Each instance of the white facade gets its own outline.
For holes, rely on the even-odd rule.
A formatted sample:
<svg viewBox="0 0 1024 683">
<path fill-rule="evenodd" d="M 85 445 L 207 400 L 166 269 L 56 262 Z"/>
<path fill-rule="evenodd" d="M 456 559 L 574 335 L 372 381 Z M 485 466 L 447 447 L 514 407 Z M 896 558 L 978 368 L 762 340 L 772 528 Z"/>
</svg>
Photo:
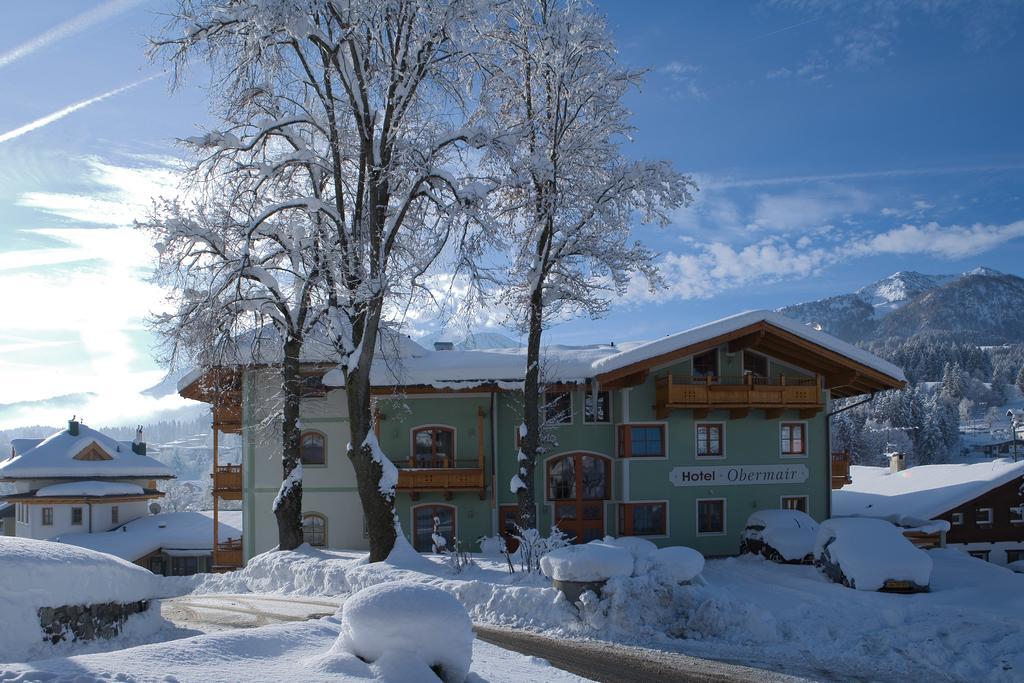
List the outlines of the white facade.
<svg viewBox="0 0 1024 683">
<path fill-rule="evenodd" d="M 16 503 L 15 524 L 15 536 L 40 540 L 48 540 L 64 534 L 88 532 L 93 533 L 108 531 L 120 525 L 148 514 L 148 500 L 112 503 L 78 503 L 32 504 Z M 73 524 L 73 512 L 75 508 L 81 510 L 81 523 Z M 50 510 L 49 517 L 51 524 L 44 524 L 44 510 Z"/>
<path fill-rule="evenodd" d="M 345 390 L 335 390 L 320 398 L 305 398 L 301 401 L 300 416 L 302 431 L 317 431 L 325 438 L 326 462 L 323 466 L 304 465 L 303 514 L 317 513 L 326 519 L 326 547 L 368 550 L 368 541 L 365 535 L 361 503 L 358 495 L 354 469 L 347 455 L 349 436 Z M 277 524 L 272 507 L 282 481 L 281 420 L 267 418 L 280 412 L 280 372 L 274 368 L 246 371 L 243 389 L 244 430 L 243 439 L 244 540 L 246 558 L 278 546 Z"/>
</svg>

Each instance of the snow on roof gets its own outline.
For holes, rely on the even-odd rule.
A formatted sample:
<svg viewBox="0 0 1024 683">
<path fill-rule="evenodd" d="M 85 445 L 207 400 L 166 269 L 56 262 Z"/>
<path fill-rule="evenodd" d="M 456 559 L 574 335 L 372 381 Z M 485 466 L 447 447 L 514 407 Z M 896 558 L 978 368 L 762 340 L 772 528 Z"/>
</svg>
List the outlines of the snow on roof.
<svg viewBox="0 0 1024 683">
<path fill-rule="evenodd" d="M 135 484 L 119 482 L 108 482 L 87 480 L 56 484 L 40 488 L 34 494 L 39 497 L 91 496 L 141 495 L 145 493 L 143 488 Z"/>
<path fill-rule="evenodd" d="M 174 551 L 211 551 L 213 546 L 213 528 L 212 511 L 198 512 L 171 512 L 145 516 L 131 521 L 109 532 L 64 534 L 52 540 L 109 554 L 130 561 L 134 561 L 158 549 Z M 232 538 L 240 538 L 242 534 L 242 511 L 220 511 L 219 516 L 218 538 L 222 541 Z"/>
<path fill-rule="evenodd" d="M 866 351 L 823 332 L 778 313 L 766 310 L 752 310 L 701 325 L 679 333 L 673 334 L 595 361 L 594 370 L 599 373 L 607 373 L 669 352 L 723 335 L 760 322 L 765 322 L 798 336 L 805 340 L 840 354 L 897 380 L 905 382 L 905 376 L 900 368 Z"/>
<path fill-rule="evenodd" d="M 620 345 L 600 344 L 581 346 L 550 345 L 543 348 L 542 371 L 546 382 L 581 382 L 596 375 L 614 370 L 760 322 L 766 322 L 833 351 L 900 381 L 906 381 L 903 372 L 898 367 L 848 343 L 774 312 L 759 310 L 739 314 L 650 342 L 628 342 Z M 464 388 L 493 382 L 512 389 L 524 379 L 526 351 L 525 347 L 487 350 L 428 350 L 402 334 L 386 334 L 372 368 L 371 382 L 374 386 L 425 385 L 441 388 Z M 246 362 L 265 363 L 276 362 L 278 345 L 271 343 L 277 334 L 270 331 L 248 337 L 237 344 L 253 356 Z M 334 357 L 320 335 L 315 337 L 303 350 L 302 361 L 308 363 L 330 363 Z M 326 386 L 339 387 L 344 385 L 343 373 L 333 369 L 324 376 Z M 183 390 L 203 375 L 203 370 L 194 370 L 183 377 L 178 386 Z"/>
<path fill-rule="evenodd" d="M 833 516 L 855 516 L 888 517 L 892 515 L 909 516 L 927 520 L 953 509 L 1000 485 L 1024 475 L 1024 461 L 1014 462 L 1007 458 L 968 463 L 915 466 L 894 474 L 886 467 L 850 466 L 853 483 L 833 492 L 832 497 Z"/>
<path fill-rule="evenodd" d="M 41 438 L 15 438 L 10 440 L 10 441 L 14 455 L 19 455 L 36 446 L 44 440 Z"/>
<path fill-rule="evenodd" d="M 83 424 L 79 424 L 77 436 L 64 429 L 40 441 L 37 445 L 14 457 L 0 462 L 0 478 L 65 478 L 150 477 L 166 478 L 173 477 L 173 473 L 166 465 L 151 457 L 134 453 L 131 441 L 119 442 Z M 90 444 L 94 444 L 111 459 L 77 460 L 73 457 L 88 448 Z"/>
</svg>

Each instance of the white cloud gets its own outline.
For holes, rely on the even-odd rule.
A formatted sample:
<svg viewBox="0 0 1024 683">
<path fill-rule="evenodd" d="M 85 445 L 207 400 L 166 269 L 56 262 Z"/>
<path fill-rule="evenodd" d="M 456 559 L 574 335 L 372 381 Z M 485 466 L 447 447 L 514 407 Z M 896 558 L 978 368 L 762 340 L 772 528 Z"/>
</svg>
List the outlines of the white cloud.
<svg viewBox="0 0 1024 683">
<path fill-rule="evenodd" d="M 155 74 L 148 77 L 114 89 L 102 94 L 73 104 L 14 129 L 0 135 L 0 143 L 7 142 L 61 119 L 79 110 L 124 92 L 156 78 L 162 74 Z"/>
<path fill-rule="evenodd" d="M 658 71 L 668 75 L 671 84 L 666 90 L 671 98 L 679 100 L 684 99 L 703 100 L 707 98 L 707 93 L 699 85 L 696 76 L 701 70 L 699 66 L 672 60 Z"/>
<path fill-rule="evenodd" d="M 909 224 L 851 243 L 849 247 L 852 254 L 859 256 L 881 254 L 924 254 L 953 259 L 976 255 L 996 248 L 1011 240 L 1024 236 L 1024 220 L 1002 225 L 976 224 L 969 226 L 954 225 L 945 226 L 932 222 L 919 226 Z"/>
<path fill-rule="evenodd" d="M 868 194 L 856 190 L 840 188 L 828 188 L 826 189 L 781 195 L 777 194 L 761 194 L 757 200 L 752 221 L 757 226 L 777 231 L 787 232 L 825 225 L 835 219 L 867 210 L 873 202 Z"/>
<path fill-rule="evenodd" d="M 13 49 L 0 55 L 0 68 L 27 56 L 40 49 L 58 41 L 76 34 L 101 22 L 111 18 L 141 4 L 142 0 L 109 0 L 89 10 L 81 13 L 70 19 L 19 45 Z"/>
</svg>

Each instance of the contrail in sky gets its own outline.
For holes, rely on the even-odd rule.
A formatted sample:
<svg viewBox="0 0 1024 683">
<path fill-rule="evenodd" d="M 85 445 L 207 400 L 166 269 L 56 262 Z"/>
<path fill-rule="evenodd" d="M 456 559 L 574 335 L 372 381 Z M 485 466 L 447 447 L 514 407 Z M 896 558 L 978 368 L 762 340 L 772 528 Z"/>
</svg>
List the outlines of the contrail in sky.
<svg viewBox="0 0 1024 683">
<path fill-rule="evenodd" d="M 109 0 L 88 11 L 82 13 L 56 26 L 7 52 L 0 55 L 0 69 L 50 44 L 80 32 L 94 25 L 119 14 L 139 4 L 143 0 Z"/>
<path fill-rule="evenodd" d="M 29 123 L 0 135 L 0 143 L 6 142 L 61 119 L 79 110 L 133 88 L 161 76 L 163 74 L 155 74 L 150 76 L 86 100 L 81 101 L 66 107 L 48 115 L 35 120 Z"/>
</svg>

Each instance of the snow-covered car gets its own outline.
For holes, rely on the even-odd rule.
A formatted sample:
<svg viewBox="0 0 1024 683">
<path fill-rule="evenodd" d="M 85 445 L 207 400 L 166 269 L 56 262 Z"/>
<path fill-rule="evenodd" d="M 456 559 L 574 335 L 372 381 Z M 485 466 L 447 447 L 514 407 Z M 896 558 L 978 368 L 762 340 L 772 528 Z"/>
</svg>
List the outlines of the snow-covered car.
<svg viewBox="0 0 1024 683">
<path fill-rule="evenodd" d="M 773 509 L 756 511 L 749 516 L 741 536 L 740 553 L 759 554 L 772 561 L 783 563 L 811 563 L 819 526 L 807 513 L 796 510 Z"/>
<path fill-rule="evenodd" d="M 927 553 L 915 547 L 903 534 L 899 528 L 884 520 L 873 518 L 850 517 L 828 519 L 820 525 L 814 552 L 815 564 L 833 581 L 858 590 L 910 593 L 928 591 L 933 563 Z"/>
</svg>

